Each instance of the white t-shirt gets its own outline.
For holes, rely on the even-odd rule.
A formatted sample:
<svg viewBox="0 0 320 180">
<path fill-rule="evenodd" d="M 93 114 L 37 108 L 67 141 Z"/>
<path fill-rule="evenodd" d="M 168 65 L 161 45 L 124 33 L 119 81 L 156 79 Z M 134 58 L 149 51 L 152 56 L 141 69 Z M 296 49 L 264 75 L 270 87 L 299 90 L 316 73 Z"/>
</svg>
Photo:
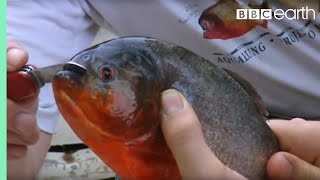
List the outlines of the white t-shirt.
<svg viewBox="0 0 320 180">
<path fill-rule="evenodd" d="M 190 0 L 147 1 L 115 0 L 102 1 L 98 0 L 78 1 L 74 0 L 66 1 L 36 1 L 19 1 L 9 0 L 7 4 L 7 35 L 22 43 L 30 53 L 30 62 L 40 67 L 51 64 L 65 62 L 76 53 L 89 45 L 97 30 L 97 25 L 111 29 L 119 36 L 149 36 L 172 42 L 187 48 L 204 57 L 219 66 L 232 70 L 251 82 L 263 99 L 272 114 L 289 117 L 302 117 L 308 119 L 320 118 L 320 20 L 319 9 L 314 9 L 317 14 L 315 20 L 292 20 L 284 19 L 280 21 L 275 19 L 269 20 L 256 20 L 246 24 L 239 21 L 234 21 L 235 4 L 227 4 L 223 1 L 201 0 L 202 1 Z M 40 108 L 38 114 L 39 127 L 48 132 L 54 132 L 57 112 L 50 85 L 46 85 L 41 91 L 40 98 Z M 275 8 L 280 5 L 268 4 L 270 8 Z M 227 7 L 230 12 L 221 11 Z M 203 28 L 207 29 L 205 34 Z"/>
</svg>

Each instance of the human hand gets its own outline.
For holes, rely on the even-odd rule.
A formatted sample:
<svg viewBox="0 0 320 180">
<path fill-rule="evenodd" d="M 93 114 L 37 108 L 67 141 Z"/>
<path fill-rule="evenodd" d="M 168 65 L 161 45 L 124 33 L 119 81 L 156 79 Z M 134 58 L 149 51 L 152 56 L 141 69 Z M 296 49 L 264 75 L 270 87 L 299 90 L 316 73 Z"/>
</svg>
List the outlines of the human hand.
<svg viewBox="0 0 320 180">
<path fill-rule="evenodd" d="M 200 123 L 196 115 L 191 106 L 183 96 L 177 90 L 168 90 L 162 93 L 162 113 L 161 128 L 168 146 L 174 156 L 183 179 L 244 179 L 246 178 L 226 166 L 213 154 L 205 142 Z"/>
<path fill-rule="evenodd" d="M 36 119 L 35 115 L 38 107 L 38 98 L 39 97 L 35 96 L 19 102 L 15 102 L 7 98 L 7 159 L 15 159 L 22 158 L 26 154 L 27 150 L 27 146 L 35 144 L 38 140 L 40 132 L 39 128 L 37 126 Z M 26 64 L 28 57 L 27 52 L 17 43 L 11 40 L 7 40 L 7 72 L 12 72 L 22 68 L 22 66 Z"/>
<path fill-rule="evenodd" d="M 290 121 L 284 120 L 270 120 L 268 123 L 277 137 L 279 141 L 280 147 L 283 152 L 279 152 L 273 155 L 268 162 L 267 166 L 267 170 L 268 176 L 272 179 L 320 179 L 320 121 L 306 121 L 302 119 L 297 118 Z"/>
</svg>

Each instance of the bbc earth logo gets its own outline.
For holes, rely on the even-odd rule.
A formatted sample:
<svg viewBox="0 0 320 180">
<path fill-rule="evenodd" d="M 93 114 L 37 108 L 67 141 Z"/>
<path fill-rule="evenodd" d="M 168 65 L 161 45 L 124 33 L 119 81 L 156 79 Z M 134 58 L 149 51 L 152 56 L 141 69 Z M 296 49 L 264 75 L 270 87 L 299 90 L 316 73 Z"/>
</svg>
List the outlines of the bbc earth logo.
<svg viewBox="0 0 320 180">
<path fill-rule="evenodd" d="M 285 18 L 290 20 L 301 19 L 311 20 L 316 18 L 316 13 L 314 9 L 310 9 L 306 6 L 299 9 L 286 9 L 288 10 L 278 9 L 274 10 L 270 9 L 237 9 L 236 14 L 236 19 L 240 20 L 244 20 L 251 19 L 249 20 L 266 19 L 270 19 L 274 18 L 278 20 L 284 19 Z"/>
</svg>

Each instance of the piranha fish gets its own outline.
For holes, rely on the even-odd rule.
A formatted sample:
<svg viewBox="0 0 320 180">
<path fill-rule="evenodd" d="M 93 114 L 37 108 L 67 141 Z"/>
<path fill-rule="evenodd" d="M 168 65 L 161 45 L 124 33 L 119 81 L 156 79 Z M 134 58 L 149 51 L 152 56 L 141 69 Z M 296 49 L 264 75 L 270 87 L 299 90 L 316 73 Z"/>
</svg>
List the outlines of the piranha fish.
<svg viewBox="0 0 320 180">
<path fill-rule="evenodd" d="M 172 179 L 182 179 L 175 160 L 165 142 L 160 126 L 160 94 L 165 90 L 171 88 L 178 90 L 186 97 L 193 107 L 200 120 L 205 139 L 209 147 L 224 164 L 250 179 L 262 179 L 266 177 L 265 170 L 266 163 L 270 156 L 279 150 L 278 142 L 271 130 L 266 123 L 261 112 L 257 107 L 253 98 L 248 87 L 244 88 L 236 80 L 225 71 L 196 54 L 182 47 L 156 39 L 143 37 L 125 37 L 108 41 L 85 50 L 76 55 L 55 76 L 53 82 L 53 89 L 58 108 L 65 119 L 80 139 L 86 144 L 122 179 L 151 179 L 155 180 Z"/>
<path fill-rule="evenodd" d="M 200 25 L 204 31 L 202 36 L 207 39 L 221 39 L 225 40 L 241 36 L 250 31 L 258 25 L 262 27 L 267 28 L 268 22 L 267 20 L 240 20 L 236 19 L 236 13 L 237 9 L 263 8 L 267 8 L 269 6 L 265 0 L 260 6 L 255 5 L 255 6 L 252 5 L 248 6 L 240 4 L 234 0 L 221 0 L 216 3 L 203 11 L 198 21 Z"/>
</svg>

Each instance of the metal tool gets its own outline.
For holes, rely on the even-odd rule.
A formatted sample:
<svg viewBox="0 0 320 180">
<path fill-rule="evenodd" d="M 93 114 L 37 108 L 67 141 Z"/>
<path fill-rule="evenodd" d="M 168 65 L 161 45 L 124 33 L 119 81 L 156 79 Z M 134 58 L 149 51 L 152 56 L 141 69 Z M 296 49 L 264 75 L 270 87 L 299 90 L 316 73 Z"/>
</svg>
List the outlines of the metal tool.
<svg viewBox="0 0 320 180">
<path fill-rule="evenodd" d="M 25 65 L 21 70 L 10 73 L 7 74 L 7 98 L 8 98 L 14 101 L 20 101 L 27 98 L 32 96 L 38 93 L 41 87 L 43 87 L 45 83 L 51 83 L 52 80 L 57 71 L 62 70 L 65 64 L 57 64 L 59 65 L 55 65 L 37 69 L 35 66 L 31 65 Z"/>
</svg>

